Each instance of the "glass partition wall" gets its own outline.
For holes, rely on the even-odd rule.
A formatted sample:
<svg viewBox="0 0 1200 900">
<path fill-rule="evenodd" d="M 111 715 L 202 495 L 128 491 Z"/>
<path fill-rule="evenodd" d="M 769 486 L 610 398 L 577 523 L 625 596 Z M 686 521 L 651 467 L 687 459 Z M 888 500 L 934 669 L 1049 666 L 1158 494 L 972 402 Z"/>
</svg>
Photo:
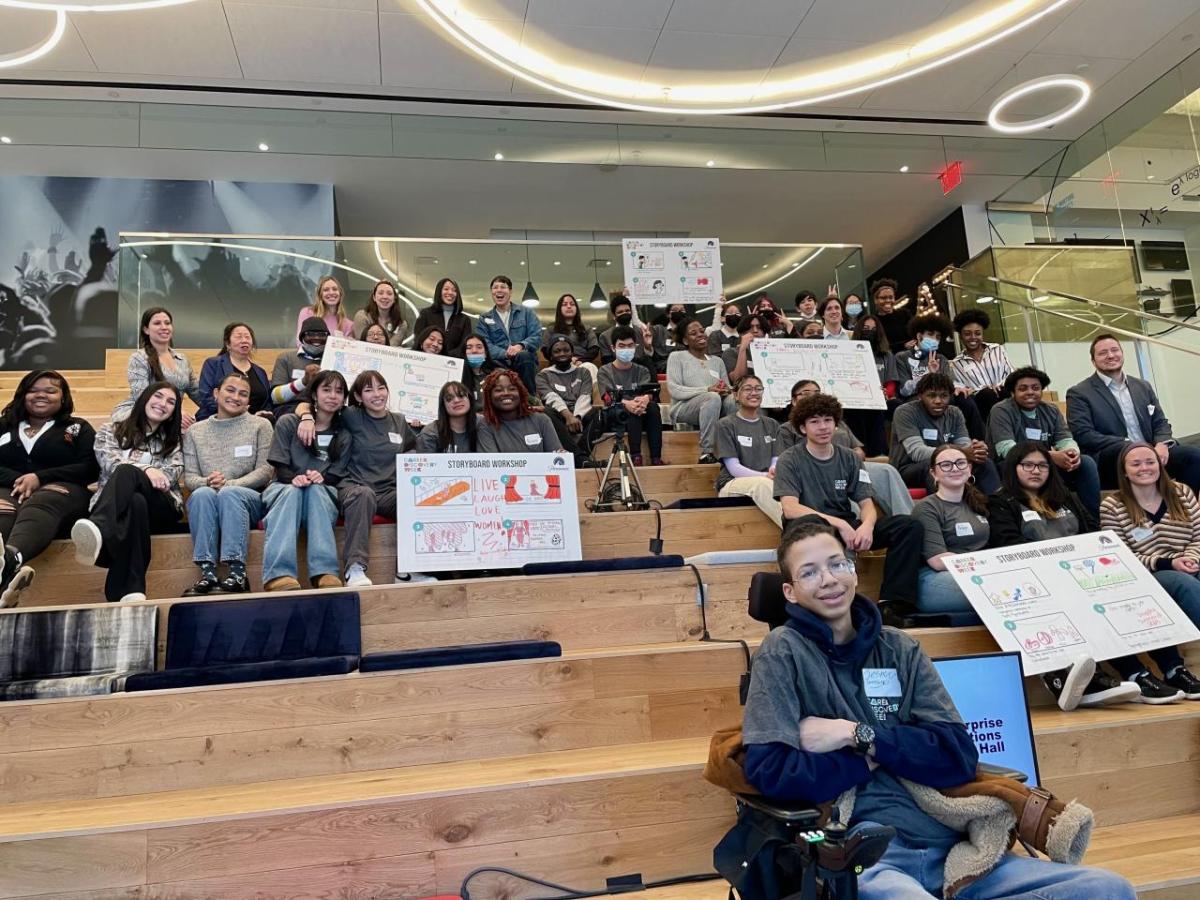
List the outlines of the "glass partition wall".
<svg viewBox="0 0 1200 900">
<path fill-rule="evenodd" d="M 609 294 L 623 290 L 623 272 L 620 241 L 448 240 L 413 238 L 378 238 L 127 233 L 120 235 L 118 347 L 136 347 L 141 312 L 153 306 L 168 306 L 174 314 L 178 347 L 216 347 L 225 323 L 242 320 L 254 327 L 260 347 L 290 347 L 299 308 L 312 303 L 317 280 L 332 273 L 348 291 L 347 315 L 364 306 L 375 281 L 386 278 L 399 285 L 405 317 L 411 324 L 420 309 L 428 305 L 438 279 L 451 276 L 461 287 L 466 313 L 475 316 L 492 306 L 488 287 L 494 275 L 507 274 L 514 282 L 514 302 L 521 302 L 530 284 L 536 297 L 526 301 L 547 325 L 563 292 L 577 297 L 589 325 L 607 327 Z M 794 296 L 804 288 L 823 296 L 830 287 L 842 295 L 865 290 L 861 247 L 842 244 L 721 244 L 722 280 L 727 298 L 743 303 L 765 292 L 786 311 L 792 311 Z M 708 325 L 711 307 L 699 306 L 696 310 Z M 657 315 L 651 306 L 642 317 Z"/>
</svg>

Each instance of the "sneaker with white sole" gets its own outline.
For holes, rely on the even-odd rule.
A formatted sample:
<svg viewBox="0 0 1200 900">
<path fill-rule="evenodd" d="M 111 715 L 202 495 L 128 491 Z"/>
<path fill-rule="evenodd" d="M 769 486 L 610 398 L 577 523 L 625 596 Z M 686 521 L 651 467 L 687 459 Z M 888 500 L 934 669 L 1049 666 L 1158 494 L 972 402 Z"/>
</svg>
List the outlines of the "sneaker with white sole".
<svg viewBox="0 0 1200 900">
<path fill-rule="evenodd" d="M 1200 700 L 1200 681 L 1184 666 L 1179 666 L 1169 677 L 1163 680 L 1168 687 L 1179 689 L 1186 700 Z"/>
<path fill-rule="evenodd" d="M 1085 655 L 1078 658 L 1070 668 L 1043 674 L 1043 681 L 1055 696 L 1061 710 L 1070 711 L 1077 707 L 1087 687 L 1096 673 L 1096 662 L 1090 657 Z"/>
<path fill-rule="evenodd" d="M 35 573 L 34 568 L 23 564 L 16 572 L 0 594 L 0 608 L 16 607 L 19 603 L 21 593 L 33 584 Z"/>
<path fill-rule="evenodd" d="M 1103 671 L 1098 670 L 1086 688 L 1079 702 L 1080 707 L 1092 707 L 1108 705 L 1126 702 L 1137 702 L 1140 692 L 1139 686 L 1131 681 L 1122 681 Z"/>
<path fill-rule="evenodd" d="M 346 572 L 345 585 L 349 587 L 354 587 L 371 586 L 373 583 L 366 574 L 365 568 L 360 564 L 352 564 Z"/>
<path fill-rule="evenodd" d="M 147 594 L 140 592 L 131 592 L 121 597 L 119 602 L 130 602 L 145 601 L 147 598 Z"/>
<path fill-rule="evenodd" d="M 70 535 L 74 545 L 76 561 L 81 565 L 90 566 L 95 565 L 102 547 L 103 539 L 98 527 L 89 519 L 79 519 L 73 526 Z"/>
<path fill-rule="evenodd" d="M 1154 705 L 1168 704 L 1182 700 L 1184 696 L 1183 691 L 1169 685 L 1147 671 L 1143 671 L 1131 677 L 1131 681 L 1137 685 L 1140 692 L 1137 701 L 1143 703 Z"/>
</svg>

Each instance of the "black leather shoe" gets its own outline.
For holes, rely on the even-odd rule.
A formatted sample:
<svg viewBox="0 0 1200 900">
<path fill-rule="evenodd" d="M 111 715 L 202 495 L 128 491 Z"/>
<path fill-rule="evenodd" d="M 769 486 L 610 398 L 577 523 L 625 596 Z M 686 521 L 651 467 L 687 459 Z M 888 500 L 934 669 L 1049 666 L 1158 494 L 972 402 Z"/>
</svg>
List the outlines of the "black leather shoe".
<svg viewBox="0 0 1200 900">
<path fill-rule="evenodd" d="M 197 596 L 202 596 L 219 592 L 219 583 L 217 578 L 215 572 L 202 573 L 200 578 L 190 587 L 183 592 L 182 596 L 186 597 Z"/>
<path fill-rule="evenodd" d="M 239 573 L 231 573 L 219 582 L 218 588 L 221 593 L 241 593 L 248 592 L 251 590 L 246 574 L 243 572 Z"/>
</svg>

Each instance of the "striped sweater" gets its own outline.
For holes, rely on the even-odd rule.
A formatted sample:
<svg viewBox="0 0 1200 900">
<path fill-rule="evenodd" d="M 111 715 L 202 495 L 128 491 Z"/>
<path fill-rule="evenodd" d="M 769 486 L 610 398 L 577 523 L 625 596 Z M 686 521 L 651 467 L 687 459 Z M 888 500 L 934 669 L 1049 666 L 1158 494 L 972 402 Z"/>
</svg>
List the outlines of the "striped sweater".
<svg viewBox="0 0 1200 900">
<path fill-rule="evenodd" d="M 1102 501 L 1100 509 L 1100 527 L 1117 533 L 1147 568 L 1156 571 L 1171 569 L 1171 559 L 1186 557 L 1200 562 L 1200 505 L 1191 489 L 1181 483 L 1174 483 L 1188 516 L 1188 521 L 1182 522 L 1167 518 L 1165 514 L 1165 502 L 1159 513 L 1148 514 L 1140 526 L 1135 526 L 1128 510 L 1117 495 L 1110 495 Z"/>
</svg>

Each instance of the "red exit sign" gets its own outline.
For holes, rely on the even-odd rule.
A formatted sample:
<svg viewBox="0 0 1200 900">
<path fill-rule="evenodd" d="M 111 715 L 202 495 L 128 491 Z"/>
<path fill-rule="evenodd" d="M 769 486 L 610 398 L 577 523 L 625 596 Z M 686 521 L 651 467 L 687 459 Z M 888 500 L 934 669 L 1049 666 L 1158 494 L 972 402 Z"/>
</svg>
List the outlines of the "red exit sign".
<svg viewBox="0 0 1200 900">
<path fill-rule="evenodd" d="M 938 176 L 944 195 L 948 194 L 962 183 L 962 161 L 953 161 L 946 166 Z"/>
</svg>

